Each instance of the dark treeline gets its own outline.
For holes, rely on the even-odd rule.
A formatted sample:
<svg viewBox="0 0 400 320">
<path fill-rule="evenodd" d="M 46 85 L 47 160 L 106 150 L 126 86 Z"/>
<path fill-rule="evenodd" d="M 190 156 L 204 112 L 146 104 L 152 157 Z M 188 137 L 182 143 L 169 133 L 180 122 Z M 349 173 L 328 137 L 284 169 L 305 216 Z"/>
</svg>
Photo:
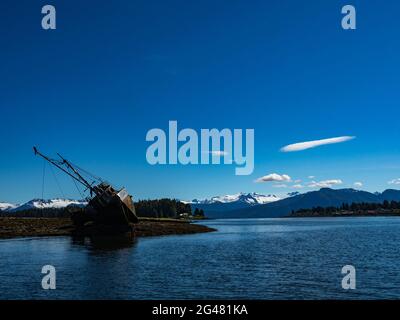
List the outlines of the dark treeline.
<svg viewBox="0 0 400 320">
<path fill-rule="evenodd" d="M 195 217 L 204 218 L 205 216 L 204 214 L 204 210 L 202 209 L 200 209 L 196 208 L 193 215 Z"/>
<path fill-rule="evenodd" d="M 382 203 L 359 203 L 343 204 L 339 207 L 329 206 L 331 207 L 320 207 L 320 206 L 307 209 L 302 209 L 292 212 L 292 215 L 329 215 L 337 214 L 342 213 L 358 214 L 369 213 L 371 214 L 376 213 L 385 213 L 400 214 L 400 202 L 394 201 L 386 201 L 386 200 Z"/>
<path fill-rule="evenodd" d="M 186 204 L 174 199 L 161 199 L 157 200 L 141 200 L 135 203 L 136 214 L 140 217 L 144 217 L 167 218 L 178 218 L 183 215 L 191 216 L 192 213 L 190 204 Z"/>
<path fill-rule="evenodd" d="M 161 199 L 157 200 L 142 200 L 135 203 L 136 214 L 140 217 L 169 218 L 176 218 L 192 216 L 192 212 L 190 204 L 186 204 L 174 199 Z M 7 217 L 44 217 L 48 218 L 57 217 L 63 217 L 67 218 L 71 216 L 71 212 L 84 211 L 84 209 L 73 206 L 59 209 L 52 208 L 40 209 L 32 209 L 14 212 L 10 212 L 0 211 L 0 216 Z M 204 217 L 204 211 L 196 209 L 193 215 L 196 217 Z"/>
<path fill-rule="evenodd" d="M 0 209 L 0 216 L 3 217 L 27 217 L 50 218 L 68 218 L 71 216 L 71 212 L 70 208 L 66 207 L 68 208 L 53 208 L 35 209 L 31 209 L 14 212 L 9 212 L 1 211 Z M 74 213 L 78 210 L 82 210 L 84 209 L 74 208 Z"/>
</svg>

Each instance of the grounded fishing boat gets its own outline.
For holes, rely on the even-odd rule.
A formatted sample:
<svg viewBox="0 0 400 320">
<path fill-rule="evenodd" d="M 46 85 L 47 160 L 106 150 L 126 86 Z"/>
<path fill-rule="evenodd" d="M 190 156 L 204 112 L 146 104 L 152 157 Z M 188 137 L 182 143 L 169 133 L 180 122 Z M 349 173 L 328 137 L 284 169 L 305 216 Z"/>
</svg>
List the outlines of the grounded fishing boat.
<svg viewBox="0 0 400 320">
<path fill-rule="evenodd" d="M 132 197 L 125 188 L 116 189 L 108 183 L 73 164 L 69 161 L 65 159 L 59 154 L 60 160 L 52 159 L 41 153 L 35 146 L 33 149 L 35 154 L 40 156 L 53 165 L 71 177 L 73 181 L 82 184 L 90 193 L 90 197 L 87 198 L 88 203 L 84 210 L 75 210 L 71 212 L 71 217 L 74 227 L 73 233 L 81 235 L 100 235 L 119 234 L 134 231 L 134 224 L 138 223 L 138 219 L 136 215 Z M 91 177 L 91 182 L 85 177 Z"/>
</svg>

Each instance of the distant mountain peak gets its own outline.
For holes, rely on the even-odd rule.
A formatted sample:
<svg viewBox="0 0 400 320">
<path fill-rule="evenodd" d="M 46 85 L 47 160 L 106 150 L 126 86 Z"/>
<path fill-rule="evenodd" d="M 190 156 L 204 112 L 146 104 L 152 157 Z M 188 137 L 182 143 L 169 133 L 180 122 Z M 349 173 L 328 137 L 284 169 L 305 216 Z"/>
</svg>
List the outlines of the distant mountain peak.
<svg viewBox="0 0 400 320">
<path fill-rule="evenodd" d="M 7 211 L 13 209 L 17 207 L 17 205 L 5 202 L 0 202 L 0 210 L 3 211 Z"/>
<path fill-rule="evenodd" d="M 87 202 L 84 200 L 76 200 L 68 199 L 57 198 L 53 199 L 44 200 L 40 199 L 33 199 L 25 203 L 20 205 L 16 205 L 7 203 L 0 203 L 0 210 L 7 212 L 14 212 L 32 209 L 59 209 L 67 207 L 73 205 L 82 207 L 87 205 Z"/>
<path fill-rule="evenodd" d="M 280 198 L 275 195 L 271 194 L 265 195 L 255 192 L 251 193 L 245 193 L 242 192 L 232 195 L 214 196 L 208 199 L 198 200 L 200 199 L 194 199 L 191 201 L 185 201 L 186 203 L 195 204 L 211 204 L 222 203 L 220 204 L 228 203 L 241 202 L 246 203 L 250 205 L 254 205 L 263 204 L 271 202 L 280 200 Z"/>
<path fill-rule="evenodd" d="M 352 189 L 353 188 L 341 189 L 322 188 L 317 191 L 312 191 L 291 196 L 285 198 L 280 200 L 256 206 L 250 206 L 238 208 L 219 208 L 215 210 L 206 211 L 207 216 L 211 218 L 266 218 L 287 216 L 293 211 L 301 209 L 309 209 L 315 207 L 337 207 L 343 204 L 362 203 L 381 203 L 384 201 L 400 201 L 400 190 L 385 190 L 384 192 L 376 194 L 365 191 Z"/>
</svg>

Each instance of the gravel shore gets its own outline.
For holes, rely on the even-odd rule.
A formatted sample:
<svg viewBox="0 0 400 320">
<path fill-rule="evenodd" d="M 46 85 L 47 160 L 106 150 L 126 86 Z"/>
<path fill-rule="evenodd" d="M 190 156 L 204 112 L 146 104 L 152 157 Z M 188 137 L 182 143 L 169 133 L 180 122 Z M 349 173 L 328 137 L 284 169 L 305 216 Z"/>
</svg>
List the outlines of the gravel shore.
<svg viewBox="0 0 400 320">
<path fill-rule="evenodd" d="M 0 217 L 0 239 L 23 237 L 60 236 L 71 235 L 71 220 L 67 218 L 26 218 Z M 136 232 L 135 233 L 137 237 L 185 234 L 209 232 L 215 231 L 216 230 L 205 226 L 197 224 L 193 224 L 187 221 L 168 219 L 160 219 L 142 218 L 136 226 Z"/>
</svg>

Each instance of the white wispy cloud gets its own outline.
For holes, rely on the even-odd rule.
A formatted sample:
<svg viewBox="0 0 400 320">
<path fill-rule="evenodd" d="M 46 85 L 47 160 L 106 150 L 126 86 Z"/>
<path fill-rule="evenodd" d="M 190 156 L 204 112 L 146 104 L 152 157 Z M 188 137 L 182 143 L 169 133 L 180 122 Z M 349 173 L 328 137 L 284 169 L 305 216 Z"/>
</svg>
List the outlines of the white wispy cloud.
<svg viewBox="0 0 400 320">
<path fill-rule="evenodd" d="M 296 184 L 292 186 L 292 188 L 299 189 L 304 188 L 304 186 L 300 184 Z"/>
<path fill-rule="evenodd" d="M 354 185 L 356 187 L 362 187 L 363 185 L 363 183 L 361 182 L 355 182 Z"/>
<path fill-rule="evenodd" d="M 353 136 L 340 136 L 342 137 L 337 137 L 319 140 L 309 141 L 292 144 L 285 146 L 280 150 L 283 152 L 293 152 L 300 151 L 324 145 L 340 143 L 355 139 L 355 137 Z"/>
<path fill-rule="evenodd" d="M 312 175 L 311 175 L 307 177 L 309 178 L 307 179 L 314 179 L 316 177 Z"/>
<path fill-rule="evenodd" d="M 259 178 L 254 181 L 257 182 L 289 182 L 291 181 L 291 177 L 285 174 L 281 175 L 276 173 L 272 173 L 265 176 Z"/>
<path fill-rule="evenodd" d="M 331 187 L 335 185 L 339 185 L 343 183 L 342 180 L 338 179 L 334 179 L 330 180 L 326 180 L 317 182 L 315 180 L 308 184 L 308 187 L 315 188 L 315 187 L 322 188 L 327 188 Z"/>
<path fill-rule="evenodd" d="M 400 185 L 400 178 L 396 178 L 398 179 L 394 179 L 390 181 L 388 181 L 388 184 L 396 185 Z"/>
</svg>

